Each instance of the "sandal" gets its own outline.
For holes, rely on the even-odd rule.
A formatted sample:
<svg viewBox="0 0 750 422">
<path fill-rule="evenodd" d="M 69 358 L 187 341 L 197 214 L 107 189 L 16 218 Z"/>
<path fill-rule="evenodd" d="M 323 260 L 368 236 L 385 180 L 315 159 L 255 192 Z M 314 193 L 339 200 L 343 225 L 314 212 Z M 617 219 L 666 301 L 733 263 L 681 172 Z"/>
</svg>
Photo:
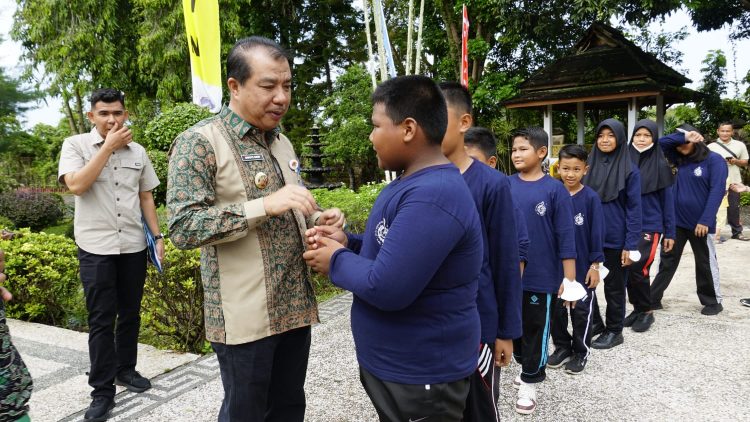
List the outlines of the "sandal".
<svg viewBox="0 0 750 422">
<path fill-rule="evenodd" d="M 736 234 L 738 235 L 734 235 L 730 238 L 737 240 L 746 241 L 750 241 L 750 238 L 747 237 L 742 234 Z"/>
</svg>

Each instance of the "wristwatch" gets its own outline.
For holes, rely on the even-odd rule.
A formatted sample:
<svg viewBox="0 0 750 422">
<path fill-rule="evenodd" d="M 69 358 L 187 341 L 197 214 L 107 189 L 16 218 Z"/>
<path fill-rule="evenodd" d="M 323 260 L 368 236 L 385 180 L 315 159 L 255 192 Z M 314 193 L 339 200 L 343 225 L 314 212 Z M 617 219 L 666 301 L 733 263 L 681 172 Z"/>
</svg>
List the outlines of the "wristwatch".
<svg viewBox="0 0 750 422">
<path fill-rule="evenodd" d="M 164 238 L 163 234 L 159 234 L 154 236 L 154 240 L 164 239 L 162 238 Z"/>
</svg>

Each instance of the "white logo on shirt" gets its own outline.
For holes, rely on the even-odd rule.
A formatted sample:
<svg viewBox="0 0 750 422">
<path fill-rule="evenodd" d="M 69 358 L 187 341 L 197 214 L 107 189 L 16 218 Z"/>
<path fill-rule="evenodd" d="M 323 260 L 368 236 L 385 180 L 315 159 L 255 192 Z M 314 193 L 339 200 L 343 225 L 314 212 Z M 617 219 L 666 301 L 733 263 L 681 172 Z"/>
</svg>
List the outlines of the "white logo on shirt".
<svg viewBox="0 0 750 422">
<path fill-rule="evenodd" d="M 702 167 L 699 166 L 695 168 L 694 172 L 693 172 L 696 177 L 701 177 L 703 173 Z"/>
<path fill-rule="evenodd" d="M 378 241 L 379 245 L 381 245 L 382 246 L 386 237 L 388 232 L 388 228 L 386 224 L 385 218 L 383 218 L 377 225 L 375 231 L 376 240 Z"/>
<path fill-rule="evenodd" d="M 540 216 L 544 216 L 546 213 L 546 205 L 544 201 L 542 201 L 535 206 L 535 210 L 538 215 Z"/>
<path fill-rule="evenodd" d="M 576 225 L 581 226 L 584 224 L 584 217 L 582 213 L 578 213 L 574 218 L 574 221 Z"/>
</svg>

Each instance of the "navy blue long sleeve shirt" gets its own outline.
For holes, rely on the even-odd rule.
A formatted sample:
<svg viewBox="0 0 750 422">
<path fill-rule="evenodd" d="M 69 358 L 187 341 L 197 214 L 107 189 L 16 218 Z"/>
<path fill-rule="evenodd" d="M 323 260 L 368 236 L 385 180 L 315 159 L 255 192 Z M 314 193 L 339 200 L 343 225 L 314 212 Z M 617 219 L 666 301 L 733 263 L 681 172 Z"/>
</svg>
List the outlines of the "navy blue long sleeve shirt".
<svg viewBox="0 0 750 422">
<path fill-rule="evenodd" d="M 526 263 L 528 262 L 528 252 L 530 245 L 528 230 L 526 226 L 525 219 L 520 211 L 517 206 L 514 209 L 514 213 L 516 225 L 516 229 L 518 233 L 518 239 L 519 261 Z"/>
<path fill-rule="evenodd" d="M 536 181 L 524 181 L 516 173 L 509 178 L 514 202 L 524 217 L 528 231 L 530 242 L 528 262 L 523 274 L 522 281 L 523 290 L 540 293 L 551 293 L 556 294 L 562 281 L 561 259 L 576 259 L 574 223 L 572 217 L 572 201 L 569 193 L 559 181 L 547 175 Z"/>
<path fill-rule="evenodd" d="M 477 289 L 483 254 L 481 225 L 471 194 L 459 172 L 451 163 L 426 168 L 392 182 L 382 190 L 371 211 L 363 236 L 348 236 L 348 247 L 335 252 L 330 261 L 330 279 L 335 285 L 355 293 L 351 313 L 352 332 L 359 364 L 381 380 L 406 384 L 431 384 L 457 381 L 471 374 L 476 368 L 480 338 L 480 323 L 477 308 Z"/>
<path fill-rule="evenodd" d="M 519 241 L 515 218 L 515 209 L 507 176 L 475 160 L 462 175 L 473 197 L 479 215 L 483 233 L 484 255 L 482 269 L 479 280 L 478 305 L 482 330 L 481 339 L 483 343 L 494 344 L 495 339 L 514 339 L 520 337 L 522 333 L 521 313 L 522 293 L 519 259 Z"/>
<path fill-rule="evenodd" d="M 662 233 L 666 239 L 675 239 L 676 234 L 673 186 L 664 188 L 641 196 L 642 216 L 642 231 L 645 233 Z"/>
<path fill-rule="evenodd" d="M 626 187 L 620 191 L 617 199 L 602 204 L 605 224 L 605 233 L 604 248 L 626 250 L 636 250 L 642 232 L 641 189 L 640 173 L 637 166 L 633 163 L 633 168 L 626 180 Z"/>
<path fill-rule="evenodd" d="M 716 233 L 716 215 L 726 190 L 726 182 L 728 171 L 725 159 L 715 152 L 709 152 L 708 157 L 702 161 L 696 163 L 684 161 L 678 167 L 674 186 L 674 203 L 676 222 L 677 227 L 692 230 L 699 224 L 707 226 L 709 233 Z M 683 133 L 674 133 L 658 139 L 669 161 L 676 162 L 677 152 L 676 147 L 686 143 Z"/>
<path fill-rule="evenodd" d="M 604 236 L 604 217 L 600 198 L 594 190 L 584 185 L 582 190 L 572 196 L 573 221 L 575 226 L 576 257 L 576 280 L 585 286 L 585 279 L 591 264 L 597 262 L 604 262 L 603 246 Z"/>
</svg>

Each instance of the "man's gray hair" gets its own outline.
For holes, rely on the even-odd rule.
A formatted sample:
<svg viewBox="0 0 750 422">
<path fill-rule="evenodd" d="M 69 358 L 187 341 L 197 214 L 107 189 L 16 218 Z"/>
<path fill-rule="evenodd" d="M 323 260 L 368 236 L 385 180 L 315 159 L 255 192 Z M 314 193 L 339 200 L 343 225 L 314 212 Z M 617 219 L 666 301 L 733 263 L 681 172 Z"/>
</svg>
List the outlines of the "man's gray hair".
<svg viewBox="0 0 750 422">
<path fill-rule="evenodd" d="M 229 53 L 227 60 L 227 78 L 233 78 L 242 84 L 252 76 L 252 70 L 245 55 L 255 48 L 263 48 L 270 54 L 271 59 L 278 60 L 283 58 L 288 61 L 291 60 L 289 53 L 277 43 L 269 38 L 258 36 L 251 36 L 237 41 Z"/>
</svg>

